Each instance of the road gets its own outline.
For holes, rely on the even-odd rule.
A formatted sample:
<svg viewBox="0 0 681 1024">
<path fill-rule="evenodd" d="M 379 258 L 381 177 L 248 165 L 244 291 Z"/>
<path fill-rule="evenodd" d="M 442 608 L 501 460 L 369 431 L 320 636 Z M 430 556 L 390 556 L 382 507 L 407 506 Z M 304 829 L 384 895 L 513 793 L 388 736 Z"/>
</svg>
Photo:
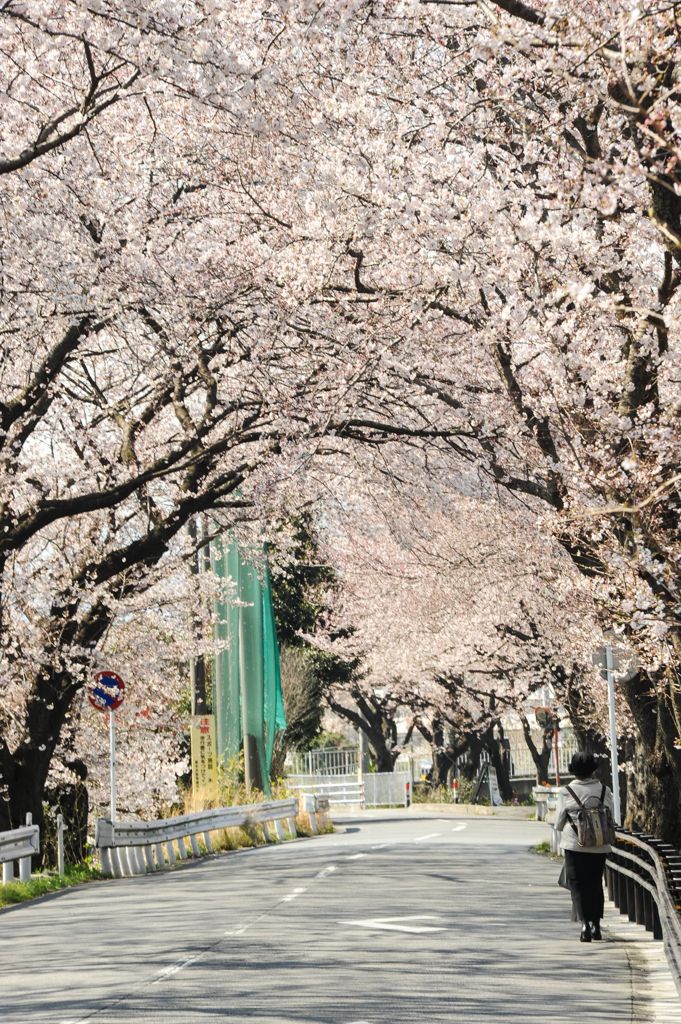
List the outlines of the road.
<svg viewBox="0 0 681 1024">
<path fill-rule="evenodd" d="M 538 823 L 492 819 L 444 819 L 414 811 L 379 811 L 339 821 L 342 833 L 220 856 L 157 875 L 99 882 L 0 913 L 0 1019 L 3 1024 L 113 1024 L 208 1024 L 215 1021 L 246 1021 L 264 1024 L 431 1024 L 438 1022 L 476 1024 L 628 1024 L 632 1019 L 631 971 L 626 942 L 578 943 L 578 926 L 570 922 L 567 896 L 556 884 L 558 866 L 528 849 L 546 836 Z"/>
</svg>

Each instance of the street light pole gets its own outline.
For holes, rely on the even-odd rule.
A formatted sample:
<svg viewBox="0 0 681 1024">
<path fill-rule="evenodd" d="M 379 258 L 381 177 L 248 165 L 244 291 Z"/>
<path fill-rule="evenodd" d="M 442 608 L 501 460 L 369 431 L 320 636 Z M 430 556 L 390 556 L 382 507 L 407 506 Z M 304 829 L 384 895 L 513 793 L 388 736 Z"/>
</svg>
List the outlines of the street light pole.
<svg viewBox="0 0 681 1024">
<path fill-rule="evenodd" d="M 609 724 L 611 759 L 612 787 L 614 803 L 614 817 L 616 825 L 621 825 L 621 809 L 619 785 L 618 753 L 615 708 L 614 673 L 614 664 L 612 646 L 606 643 L 605 650 L 605 672 L 608 690 Z"/>
</svg>

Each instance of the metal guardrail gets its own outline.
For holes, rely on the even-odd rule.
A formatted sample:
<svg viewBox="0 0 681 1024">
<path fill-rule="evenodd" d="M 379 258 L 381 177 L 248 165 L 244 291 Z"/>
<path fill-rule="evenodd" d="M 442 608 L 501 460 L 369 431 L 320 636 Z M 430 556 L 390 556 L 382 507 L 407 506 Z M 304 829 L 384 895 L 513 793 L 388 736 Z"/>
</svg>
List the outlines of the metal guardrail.
<svg viewBox="0 0 681 1024">
<path fill-rule="evenodd" d="M 98 819 L 96 827 L 95 845 L 99 849 L 102 869 L 105 873 L 117 877 L 140 874 L 165 868 L 189 857 L 201 857 L 198 835 L 202 837 L 206 852 L 212 852 L 213 846 L 210 833 L 227 828 L 262 824 L 267 836 L 267 827 L 271 825 L 276 839 L 284 839 L 286 834 L 297 836 L 295 821 L 298 805 L 295 797 L 287 800 L 266 802 L 259 804 L 220 808 L 161 820 L 132 822 L 112 822 L 108 819 Z"/>
<path fill-rule="evenodd" d="M 673 847 L 649 836 L 618 829 L 616 846 L 606 860 L 606 882 L 610 899 L 629 920 L 643 926 L 653 933 L 653 937 L 664 942 L 665 952 L 677 990 L 681 997 L 681 854 Z"/>
<path fill-rule="evenodd" d="M 31 873 L 31 857 L 39 852 L 40 848 L 39 826 L 31 824 L 31 815 L 27 813 L 27 823 L 24 827 L 0 833 L 0 862 L 2 866 L 2 881 L 4 885 L 15 880 L 14 863 L 18 861 L 19 869 L 19 881 L 30 881 Z"/>
</svg>

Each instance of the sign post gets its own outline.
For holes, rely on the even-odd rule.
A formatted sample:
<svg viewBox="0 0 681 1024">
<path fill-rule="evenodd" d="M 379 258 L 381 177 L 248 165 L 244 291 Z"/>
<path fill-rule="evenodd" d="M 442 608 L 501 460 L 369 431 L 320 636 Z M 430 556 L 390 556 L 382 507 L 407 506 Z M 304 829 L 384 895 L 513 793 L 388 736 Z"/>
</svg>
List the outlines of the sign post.
<svg viewBox="0 0 681 1024">
<path fill-rule="evenodd" d="M 108 712 L 109 720 L 110 772 L 110 812 L 111 822 L 115 823 L 116 811 L 116 769 L 115 746 L 115 720 L 113 712 L 123 703 L 125 684 L 120 676 L 110 671 L 103 671 L 96 674 L 93 682 L 88 689 L 88 699 L 95 709 L 102 712 Z"/>
<path fill-rule="evenodd" d="M 597 649 L 593 656 L 593 664 L 600 669 L 601 677 L 606 681 L 607 687 L 609 718 L 609 734 L 611 761 L 612 789 L 614 804 L 614 812 L 613 816 L 616 824 L 621 825 L 622 820 L 619 785 L 619 774 L 615 698 L 615 672 L 620 670 L 618 654 L 610 642 L 606 642 L 604 646 Z"/>
<path fill-rule="evenodd" d="M 216 800 L 218 796 L 216 752 L 216 738 L 215 716 L 210 714 L 192 716 L 190 737 L 191 741 L 192 783 L 193 792 L 203 800 Z"/>
<path fill-rule="evenodd" d="M 488 762 L 486 762 L 481 765 L 472 797 L 471 798 L 471 804 L 477 803 L 482 793 L 483 786 L 487 784 L 489 794 L 490 806 L 499 806 L 503 804 L 503 800 L 501 796 L 498 784 L 498 779 L 495 767 Z"/>
<path fill-rule="evenodd" d="M 621 810 L 619 786 L 619 775 L 616 718 L 615 712 L 614 665 L 613 651 L 610 644 L 605 645 L 605 673 L 607 682 L 609 713 L 609 723 L 611 758 L 611 768 L 615 823 L 621 826 Z"/>
</svg>

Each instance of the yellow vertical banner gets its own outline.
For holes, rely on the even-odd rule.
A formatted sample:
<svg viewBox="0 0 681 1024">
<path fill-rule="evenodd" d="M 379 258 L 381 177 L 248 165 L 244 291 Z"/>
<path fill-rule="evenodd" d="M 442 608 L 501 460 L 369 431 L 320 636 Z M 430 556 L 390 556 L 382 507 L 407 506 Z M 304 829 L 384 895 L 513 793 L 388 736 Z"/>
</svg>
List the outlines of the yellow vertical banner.
<svg viewBox="0 0 681 1024">
<path fill-rule="evenodd" d="M 192 715 L 190 733 L 192 772 L 192 790 L 195 795 L 199 795 L 203 799 L 217 799 L 218 794 L 216 760 L 216 740 L 215 715 Z"/>
</svg>

